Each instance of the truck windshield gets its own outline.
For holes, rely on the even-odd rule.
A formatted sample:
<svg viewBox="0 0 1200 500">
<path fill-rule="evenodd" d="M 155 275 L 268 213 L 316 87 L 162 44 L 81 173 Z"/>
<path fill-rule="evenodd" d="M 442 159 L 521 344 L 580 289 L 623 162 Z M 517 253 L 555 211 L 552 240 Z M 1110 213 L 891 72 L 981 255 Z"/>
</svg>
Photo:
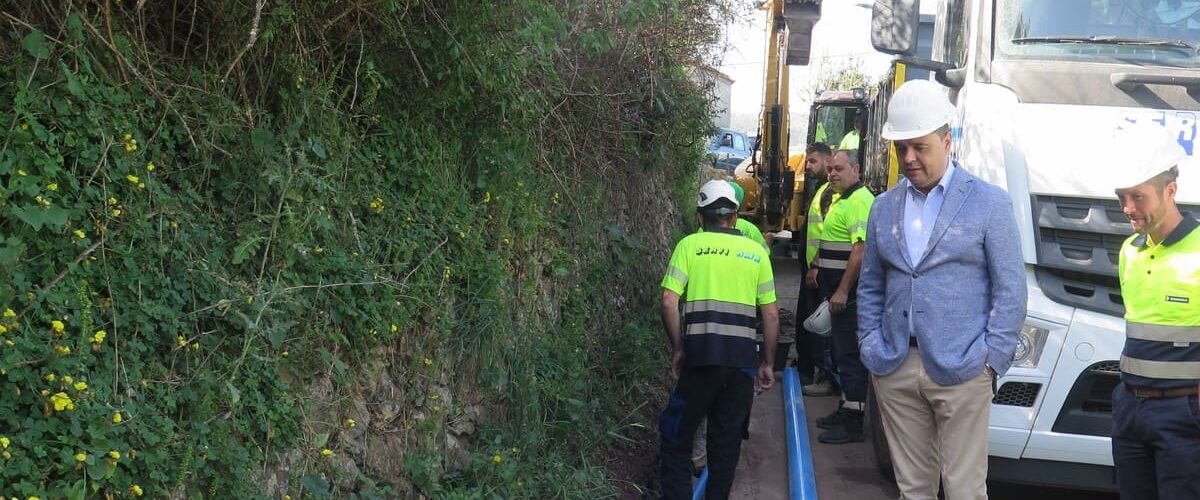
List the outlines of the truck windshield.
<svg viewBox="0 0 1200 500">
<path fill-rule="evenodd" d="M 1200 0 L 997 0 L 995 25 L 997 58 L 1010 59 L 1066 60 L 1180 67 L 1200 67 Z"/>
</svg>

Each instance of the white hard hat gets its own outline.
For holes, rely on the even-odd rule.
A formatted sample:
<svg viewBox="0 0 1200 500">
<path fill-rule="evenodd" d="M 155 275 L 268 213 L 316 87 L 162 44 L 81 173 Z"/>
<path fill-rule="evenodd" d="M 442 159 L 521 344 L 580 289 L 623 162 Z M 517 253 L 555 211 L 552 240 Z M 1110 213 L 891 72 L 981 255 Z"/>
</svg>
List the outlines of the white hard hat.
<svg viewBox="0 0 1200 500">
<path fill-rule="evenodd" d="M 892 97 L 887 110 L 888 114 L 887 121 L 883 126 L 881 135 L 888 140 L 903 140 L 916 138 L 932 133 L 941 127 L 950 123 L 956 115 L 955 106 L 951 104 L 942 87 L 928 80 L 912 80 L 902 84 Z"/>
<path fill-rule="evenodd" d="M 806 330 L 822 336 L 828 336 L 832 330 L 831 317 L 828 301 L 823 301 L 809 317 L 804 320 L 803 325 Z"/>
<path fill-rule="evenodd" d="M 1110 157 L 1116 161 L 1116 174 L 1114 182 L 1116 188 L 1130 188 L 1145 182 L 1177 165 L 1187 157 L 1187 153 L 1178 141 L 1177 134 L 1169 131 L 1167 127 L 1152 122 L 1148 123 L 1143 122 L 1117 129 L 1111 142 L 1113 149 Z"/>
<path fill-rule="evenodd" d="M 697 207 L 702 208 L 712 204 L 718 200 L 723 199 L 728 199 L 735 208 L 738 204 L 736 194 L 729 182 L 722 180 L 711 180 L 704 184 L 701 188 L 698 196 Z"/>
</svg>

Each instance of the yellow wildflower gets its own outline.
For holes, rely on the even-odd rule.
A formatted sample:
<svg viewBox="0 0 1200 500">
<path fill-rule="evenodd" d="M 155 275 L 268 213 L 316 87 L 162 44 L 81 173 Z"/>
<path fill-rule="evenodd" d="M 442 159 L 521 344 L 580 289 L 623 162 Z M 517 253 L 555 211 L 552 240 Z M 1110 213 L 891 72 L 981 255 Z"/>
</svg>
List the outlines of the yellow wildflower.
<svg viewBox="0 0 1200 500">
<path fill-rule="evenodd" d="M 137 184 L 141 181 L 140 180 L 137 176 L 130 174 L 126 176 L 127 181 L 131 183 L 132 184 Z"/>
<path fill-rule="evenodd" d="M 490 191 L 485 191 L 483 202 L 486 204 L 486 203 L 490 203 L 491 199 L 491 196 Z"/>
<path fill-rule="evenodd" d="M 7 449 L 11 443 L 10 439 L 8 437 L 4 436 L 0 436 L 0 449 Z"/>
<path fill-rule="evenodd" d="M 69 376 L 63 376 L 62 379 L 63 384 L 68 385 L 70 385 L 74 383 L 74 381 L 73 377 Z"/>
<path fill-rule="evenodd" d="M 320 452 L 323 457 L 331 457 L 334 453 L 333 451 L 327 448 L 323 449 Z"/>
<path fill-rule="evenodd" d="M 119 209 L 114 209 L 110 211 L 110 216 L 114 218 L 120 217 L 122 213 L 123 212 Z"/>
<path fill-rule="evenodd" d="M 114 412 L 111 419 L 112 423 L 117 424 L 119 424 L 123 422 L 123 417 L 121 413 L 119 412 Z"/>
<path fill-rule="evenodd" d="M 77 238 L 82 239 L 86 238 L 87 237 L 86 232 L 80 229 L 76 229 L 73 233 Z"/>
<path fill-rule="evenodd" d="M 109 205 L 116 205 L 118 202 L 116 198 L 111 196 L 105 202 Z"/>
<path fill-rule="evenodd" d="M 87 458 L 86 454 L 81 452 L 74 455 L 75 460 L 78 462 L 85 462 Z"/>
<path fill-rule="evenodd" d="M 423 361 L 426 366 L 431 366 L 432 364 L 432 360 L 428 358 L 424 358 L 424 360 Z"/>
<path fill-rule="evenodd" d="M 3 457 L 4 460 L 8 460 L 12 458 L 12 455 L 7 451 L 2 451 L 4 452 L 0 453 L 0 457 Z"/>
<path fill-rule="evenodd" d="M 6 308 L 3 313 L 3 317 L 8 318 L 13 318 L 17 315 L 16 314 L 11 308 Z"/>
<path fill-rule="evenodd" d="M 22 122 L 20 125 L 21 130 L 28 130 L 29 128 L 29 124 L 26 122 Z"/>
<path fill-rule="evenodd" d="M 52 330 L 56 333 L 63 333 L 65 329 L 64 323 L 58 320 L 52 320 L 51 323 Z"/>
<path fill-rule="evenodd" d="M 499 453 L 495 453 L 492 457 L 492 462 L 496 464 L 500 464 L 503 460 L 503 458 Z"/>
<path fill-rule="evenodd" d="M 106 338 L 106 332 L 103 330 L 97 330 L 91 338 L 91 342 L 97 344 L 102 343 Z"/>
<path fill-rule="evenodd" d="M 289 351 L 284 350 L 281 354 L 282 357 L 287 358 L 289 355 Z"/>
<path fill-rule="evenodd" d="M 131 486 L 130 487 L 130 491 L 134 496 L 139 497 L 143 495 L 144 494 L 143 490 L 139 485 L 135 484 Z"/>
<path fill-rule="evenodd" d="M 27 176 L 27 172 L 23 169 L 18 169 L 17 172 L 18 176 Z"/>
<path fill-rule="evenodd" d="M 369 205 L 372 210 L 377 214 L 381 214 L 384 210 L 385 206 L 383 201 L 380 197 L 376 197 L 371 201 Z"/>
<path fill-rule="evenodd" d="M 48 382 L 54 382 L 57 378 L 55 374 L 51 373 L 44 375 L 44 379 Z"/>
<path fill-rule="evenodd" d="M 76 391 L 82 392 L 87 390 L 88 386 L 86 382 L 80 381 L 75 383 L 73 386 L 74 387 Z"/>
<path fill-rule="evenodd" d="M 396 324 L 392 324 L 391 323 L 390 328 L 391 333 L 397 333 L 398 331 L 398 327 Z"/>
<path fill-rule="evenodd" d="M 120 452 L 116 450 L 111 450 L 111 451 L 107 453 L 108 459 L 109 458 L 115 461 L 116 460 L 120 460 L 121 456 Z"/>
<path fill-rule="evenodd" d="M 177 336 L 177 344 L 181 347 L 185 347 L 188 343 L 186 338 L 182 336 Z"/>
<path fill-rule="evenodd" d="M 198 342 L 193 342 L 190 346 L 191 349 L 194 350 L 198 350 L 202 347 L 201 346 Z"/>
<path fill-rule="evenodd" d="M 145 189 L 146 186 L 145 183 L 138 183 L 137 187 L 140 191 L 141 190 Z"/>
<path fill-rule="evenodd" d="M 30 496 L 25 500 L 41 500 L 40 497 L 34 496 Z"/>
<path fill-rule="evenodd" d="M 55 411 L 74 410 L 75 408 L 74 402 L 71 399 L 65 392 L 59 392 L 54 394 L 50 397 Z"/>
<path fill-rule="evenodd" d="M 356 427 L 356 423 L 354 419 L 349 419 L 349 418 L 345 420 L 345 424 L 347 428 L 352 428 Z"/>
<path fill-rule="evenodd" d="M 153 172 L 156 168 L 155 164 L 151 161 L 146 164 L 146 168 L 147 172 Z"/>
<path fill-rule="evenodd" d="M 53 192 L 53 191 L 57 191 L 58 187 L 58 183 L 49 183 L 46 187 L 46 189 Z"/>
<path fill-rule="evenodd" d="M 0 325 L 0 334 L 6 333 L 7 331 L 7 327 L 3 326 L 5 325 Z"/>
<path fill-rule="evenodd" d="M 13 346 L 14 344 L 12 340 L 10 339 L 6 339 L 4 343 L 5 343 L 6 346 Z"/>
<path fill-rule="evenodd" d="M 57 353 L 62 355 L 71 354 L 71 348 L 67 346 L 56 344 L 52 349 Z"/>
</svg>

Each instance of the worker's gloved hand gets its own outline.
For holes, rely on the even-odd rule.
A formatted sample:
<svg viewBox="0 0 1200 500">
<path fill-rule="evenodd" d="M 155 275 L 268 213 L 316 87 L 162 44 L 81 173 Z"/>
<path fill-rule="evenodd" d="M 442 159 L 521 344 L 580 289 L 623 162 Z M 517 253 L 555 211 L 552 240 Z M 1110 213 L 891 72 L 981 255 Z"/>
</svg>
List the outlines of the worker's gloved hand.
<svg viewBox="0 0 1200 500">
<path fill-rule="evenodd" d="M 808 288 L 813 289 L 818 289 L 817 280 L 818 272 L 818 268 L 814 267 L 807 272 L 805 279 L 805 283 Z"/>
<path fill-rule="evenodd" d="M 680 376 L 683 365 L 684 358 L 684 354 L 682 350 L 672 352 L 671 373 L 672 377 L 677 380 Z"/>
<path fill-rule="evenodd" d="M 764 361 L 759 367 L 757 373 L 756 393 L 760 393 L 767 390 L 774 385 L 774 373 L 773 364 Z"/>
</svg>

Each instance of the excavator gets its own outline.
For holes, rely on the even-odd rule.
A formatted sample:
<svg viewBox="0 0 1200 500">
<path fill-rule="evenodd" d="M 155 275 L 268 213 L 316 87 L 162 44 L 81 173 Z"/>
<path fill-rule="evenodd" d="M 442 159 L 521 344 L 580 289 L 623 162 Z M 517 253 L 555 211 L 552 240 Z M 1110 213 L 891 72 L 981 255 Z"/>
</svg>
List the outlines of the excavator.
<svg viewBox="0 0 1200 500">
<path fill-rule="evenodd" d="M 803 186 L 803 161 L 789 163 L 788 145 L 789 137 L 788 103 L 789 89 L 789 66 L 806 65 L 810 62 L 813 29 L 821 14 L 821 0 L 767 0 L 760 5 L 766 12 L 766 31 L 767 35 L 762 112 L 760 118 L 758 139 L 749 158 L 735 170 L 735 180 L 747 194 L 738 216 L 755 222 L 764 233 L 777 233 L 783 231 L 796 231 L 803 223 L 800 196 L 795 196 Z"/>
</svg>

